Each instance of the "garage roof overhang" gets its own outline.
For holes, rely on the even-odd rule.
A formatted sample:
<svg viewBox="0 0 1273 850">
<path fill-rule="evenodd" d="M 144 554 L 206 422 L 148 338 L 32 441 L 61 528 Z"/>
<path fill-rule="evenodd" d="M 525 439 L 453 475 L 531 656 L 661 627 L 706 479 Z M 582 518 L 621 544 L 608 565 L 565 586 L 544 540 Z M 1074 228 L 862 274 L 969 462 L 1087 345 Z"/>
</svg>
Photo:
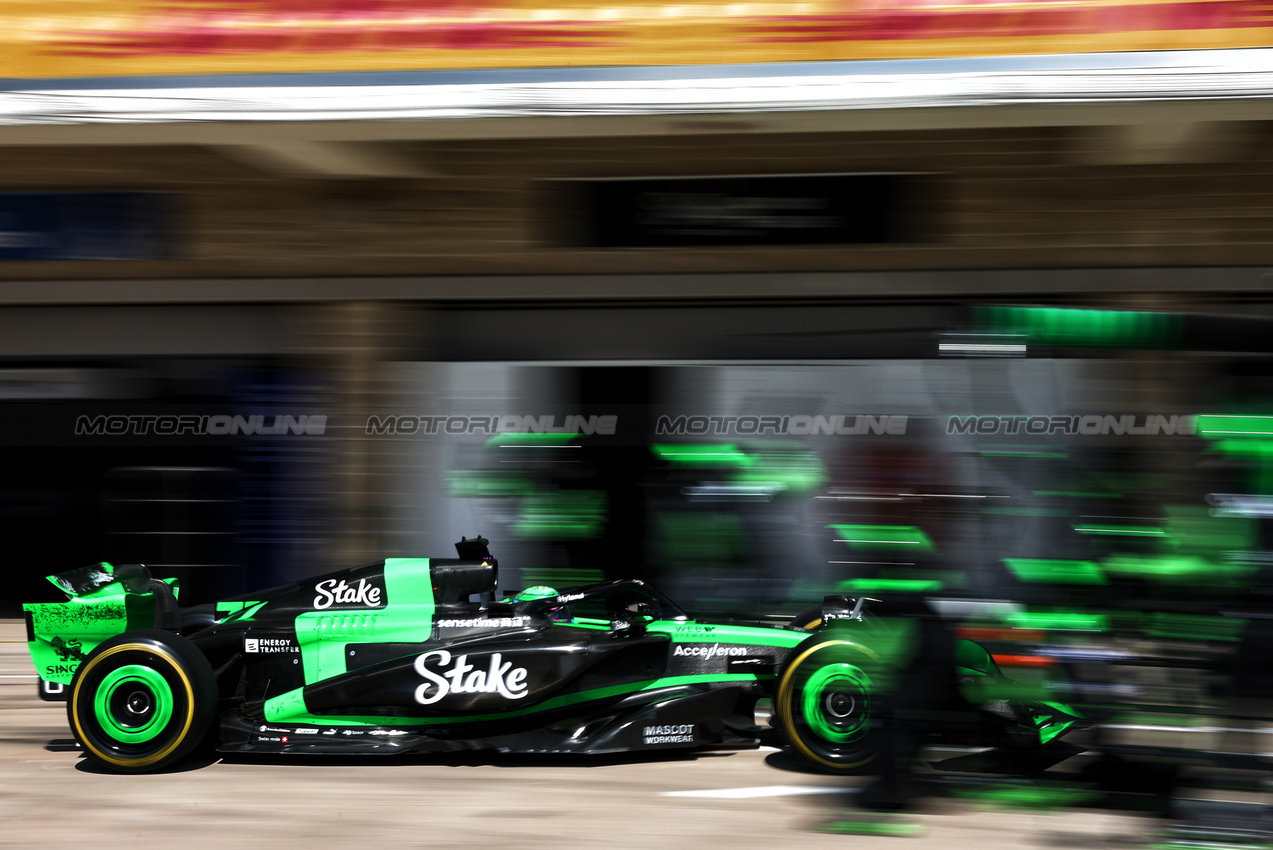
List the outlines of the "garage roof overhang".
<svg viewBox="0 0 1273 850">
<path fill-rule="evenodd" d="M 264 163 L 329 176 L 428 176 L 428 166 L 399 159 L 382 142 L 441 140 L 891 131 L 1046 126 L 1122 128 L 1121 144 L 1171 158 L 1208 135 L 1200 127 L 1273 119 L 1273 48 L 974 58 L 692 66 L 243 75 L 0 81 L 0 146 L 71 145 L 212 145 L 236 151 Z"/>
</svg>

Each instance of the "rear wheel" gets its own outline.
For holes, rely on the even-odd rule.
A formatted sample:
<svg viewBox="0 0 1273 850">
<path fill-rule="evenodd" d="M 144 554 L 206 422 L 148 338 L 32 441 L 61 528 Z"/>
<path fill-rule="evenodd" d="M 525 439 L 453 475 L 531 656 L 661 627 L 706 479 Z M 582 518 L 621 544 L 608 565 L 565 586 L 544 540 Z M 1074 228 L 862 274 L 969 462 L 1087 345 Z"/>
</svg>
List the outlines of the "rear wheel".
<svg viewBox="0 0 1273 850">
<path fill-rule="evenodd" d="M 157 771 L 182 759 L 205 738 L 214 720 L 216 705 L 216 679 L 208 660 L 186 639 L 165 630 L 144 630 L 115 637 L 98 646 L 80 667 L 73 682 L 67 708 L 70 725 L 89 758 L 110 769 L 122 772 Z"/>
<path fill-rule="evenodd" d="M 804 758 L 825 771 L 850 773 L 868 764 L 876 757 L 878 749 L 878 709 L 874 704 L 876 687 L 871 671 L 879 667 L 880 657 L 868 648 L 852 641 L 823 634 L 811 637 L 795 649 L 780 678 L 774 701 L 778 723 L 790 745 Z"/>
</svg>

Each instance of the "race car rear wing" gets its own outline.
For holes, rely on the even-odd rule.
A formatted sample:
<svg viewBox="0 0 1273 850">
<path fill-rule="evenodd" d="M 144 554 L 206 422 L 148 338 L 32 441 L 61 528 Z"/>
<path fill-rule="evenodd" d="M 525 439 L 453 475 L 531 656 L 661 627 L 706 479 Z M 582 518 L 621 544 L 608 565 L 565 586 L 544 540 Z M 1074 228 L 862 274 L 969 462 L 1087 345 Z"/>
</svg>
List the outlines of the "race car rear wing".
<svg viewBox="0 0 1273 850">
<path fill-rule="evenodd" d="M 28 647 L 40 678 L 40 696 L 45 699 L 64 700 L 64 686 L 70 684 L 79 665 L 96 646 L 108 639 L 131 629 L 159 628 L 177 631 L 180 627 L 180 617 L 177 605 L 178 581 L 153 579 L 145 566 L 136 564 L 115 566 L 102 563 L 47 577 L 50 581 L 67 595 L 66 603 L 24 603 Z"/>
</svg>

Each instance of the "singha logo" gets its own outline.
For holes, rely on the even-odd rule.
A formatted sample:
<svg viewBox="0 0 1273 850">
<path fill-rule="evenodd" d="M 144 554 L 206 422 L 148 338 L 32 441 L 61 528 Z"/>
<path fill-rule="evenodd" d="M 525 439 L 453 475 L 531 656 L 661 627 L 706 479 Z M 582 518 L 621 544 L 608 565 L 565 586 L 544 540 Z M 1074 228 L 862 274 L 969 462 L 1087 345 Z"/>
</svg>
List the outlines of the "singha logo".
<svg viewBox="0 0 1273 850">
<path fill-rule="evenodd" d="M 59 637 L 54 637 L 51 642 L 52 647 L 62 661 L 68 661 L 82 662 L 86 656 L 81 650 L 81 642 L 77 639 L 73 639 L 69 641 L 64 641 Z"/>
</svg>

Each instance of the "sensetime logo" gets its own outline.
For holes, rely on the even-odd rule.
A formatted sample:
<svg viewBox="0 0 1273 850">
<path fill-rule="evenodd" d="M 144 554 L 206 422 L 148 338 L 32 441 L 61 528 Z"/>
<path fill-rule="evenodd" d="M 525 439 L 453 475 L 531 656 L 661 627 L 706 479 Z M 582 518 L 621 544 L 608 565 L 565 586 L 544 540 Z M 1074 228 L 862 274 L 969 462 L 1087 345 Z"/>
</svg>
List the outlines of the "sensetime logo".
<svg viewBox="0 0 1273 850">
<path fill-rule="evenodd" d="M 1126 414 L 1122 415 L 1064 415 L 1042 416 L 1017 415 L 1009 416 L 952 416 L 947 420 L 947 435 L 1052 435 L 1056 434 L 1092 436 L 1121 435 L 1139 436 L 1176 435 L 1192 435 L 1196 433 L 1196 415 L 1147 415 Z"/>
<path fill-rule="evenodd" d="M 320 436 L 325 434 L 328 417 L 324 415 L 278 415 L 268 417 L 264 415 L 164 415 L 130 414 L 126 415 L 82 415 L 77 418 L 74 430 L 75 436 L 227 436 L 232 435 L 265 436 L 299 435 Z"/>
<path fill-rule="evenodd" d="M 720 416 L 703 414 L 688 415 L 660 415 L 656 421 L 655 434 L 661 436 L 706 435 L 727 435 L 750 436 L 772 435 L 795 436 L 834 435 L 905 435 L 909 416 L 903 415 L 835 415 L 829 416 L 797 414 Z"/>
</svg>

